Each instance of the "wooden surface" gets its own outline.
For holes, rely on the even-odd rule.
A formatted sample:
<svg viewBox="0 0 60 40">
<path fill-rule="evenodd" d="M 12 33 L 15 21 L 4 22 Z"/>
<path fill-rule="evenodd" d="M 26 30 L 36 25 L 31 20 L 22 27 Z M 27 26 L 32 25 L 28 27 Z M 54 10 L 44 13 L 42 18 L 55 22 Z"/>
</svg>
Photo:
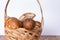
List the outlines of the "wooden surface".
<svg viewBox="0 0 60 40">
<path fill-rule="evenodd" d="M 41 36 L 41 39 L 39 40 L 60 40 L 60 36 Z M 0 40 L 6 40 L 5 37 L 6 36 L 0 36 Z"/>
</svg>

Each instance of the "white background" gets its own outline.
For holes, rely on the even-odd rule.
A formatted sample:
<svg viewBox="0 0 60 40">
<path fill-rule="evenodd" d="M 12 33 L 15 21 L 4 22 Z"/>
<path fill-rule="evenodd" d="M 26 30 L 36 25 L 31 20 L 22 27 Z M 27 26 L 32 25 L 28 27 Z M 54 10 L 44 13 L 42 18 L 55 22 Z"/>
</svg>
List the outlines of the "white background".
<svg viewBox="0 0 60 40">
<path fill-rule="evenodd" d="M 43 27 L 43 32 L 42 32 L 42 35 L 60 35 L 60 0 L 40 0 L 41 1 L 41 4 L 43 9 L 43 13 L 44 13 L 44 27 Z M 24 2 L 26 2 L 26 3 L 21 2 L 24 0 L 11 0 L 8 7 L 8 12 L 7 13 L 8 13 L 8 16 L 13 16 L 18 18 L 20 15 L 23 15 L 21 13 L 28 12 L 28 11 L 34 11 L 35 14 L 39 16 L 37 16 L 35 17 L 35 20 L 38 20 L 38 21 L 41 20 L 39 18 L 40 15 L 39 15 L 39 12 L 36 12 L 39 11 L 38 7 L 37 7 L 38 6 L 36 2 L 36 0 L 26 0 Z M 4 35 L 4 23 L 3 22 L 4 22 L 4 19 L 3 18 L 4 18 L 4 8 L 7 1 L 7 0 L 0 0 L 0 35 Z M 30 4 L 32 4 L 30 5 Z M 25 9 L 25 8 L 27 8 Z M 35 3 L 36 3 L 36 4 Z M 37 5 L 37 6 L 36 6 Z"/>
</svg>

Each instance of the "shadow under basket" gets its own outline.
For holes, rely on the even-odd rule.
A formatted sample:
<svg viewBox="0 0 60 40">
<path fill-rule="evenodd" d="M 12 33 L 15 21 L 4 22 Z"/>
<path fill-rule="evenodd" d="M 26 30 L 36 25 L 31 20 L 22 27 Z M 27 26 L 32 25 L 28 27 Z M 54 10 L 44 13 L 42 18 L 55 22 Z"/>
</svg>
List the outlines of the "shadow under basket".
<svg viewBox="0 0 60 40">
<path fill-rule="evenodd" d="M 12 29 L 5 28 L 5 32 L 6 40 L 39 40 L 40 39 L 41 31 L 42 33 L 42 28 L 41 27 L 37 27 L 37 26 L 31 31 L 32 30 L 28 30 L 24 28 L 20 28 L 11 30 Z"/>
</svg>

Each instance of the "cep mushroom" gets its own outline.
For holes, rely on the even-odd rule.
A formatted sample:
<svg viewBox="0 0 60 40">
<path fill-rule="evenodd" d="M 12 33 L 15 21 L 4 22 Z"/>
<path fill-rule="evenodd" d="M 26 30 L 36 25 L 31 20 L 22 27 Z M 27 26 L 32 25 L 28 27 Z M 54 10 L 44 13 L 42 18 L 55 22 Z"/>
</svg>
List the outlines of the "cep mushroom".
<svg viewBox="0 0 60 40">
<path fill-rule="evenodd" d="M 35 26 L 41 27 L 41 23 L 37 21 L 35 21 Z"/>
<path fill-rule="evenodd" d="M 35 21 L 32 19 L 28 18 L 24 20 L 23 23 L 23 27 L 28 30 L 32 30 L 35 26 Z"/>
<path fill-rule="evenodd" d="M 21 16 L 19 18 L 20 21 L 23 21 L 28 18 L 33 19 L 36 15 L 34 13 L 28 12 L 26 13 L 25 13 Z"/>
<path fill-rule="evenodd" d="M 22 27 L 22 25 L 21 20 L 20 22 L 17 18 L 11 17 L 5 22 L 5 26 L 10 29 L 15 29 L 21 27 Z"/>
</svg>

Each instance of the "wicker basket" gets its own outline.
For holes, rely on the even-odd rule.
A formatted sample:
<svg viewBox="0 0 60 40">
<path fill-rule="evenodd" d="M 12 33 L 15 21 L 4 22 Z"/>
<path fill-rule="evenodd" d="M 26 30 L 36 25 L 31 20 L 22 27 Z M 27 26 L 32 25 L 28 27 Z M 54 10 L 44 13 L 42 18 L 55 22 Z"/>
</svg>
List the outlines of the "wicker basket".
<svg viewBox="0 0 60 40">
<path fill-rule="evenodd" d="M 5 34 L 6 40 L 39 40 L 40 38 L 41 32 L 42 32 L 43 20 L 43 14 L 41 6 L 39 0 L 37 0 L 38 4 L 39 4 L 42 16 L 41 25 L 41 27 L 35 26 L 35 27 L 32 31 L 26 30 L 28 29 L 22 28 L 14 29 L 12 30 L 6 27 L 5 28 Z M 6 12 L 8 4 L 10 0 L 8 0 L 5 8 L 5 17 L 4 21 L 6 19 L 7 15 L 7 10 Z"/>
</svg>

